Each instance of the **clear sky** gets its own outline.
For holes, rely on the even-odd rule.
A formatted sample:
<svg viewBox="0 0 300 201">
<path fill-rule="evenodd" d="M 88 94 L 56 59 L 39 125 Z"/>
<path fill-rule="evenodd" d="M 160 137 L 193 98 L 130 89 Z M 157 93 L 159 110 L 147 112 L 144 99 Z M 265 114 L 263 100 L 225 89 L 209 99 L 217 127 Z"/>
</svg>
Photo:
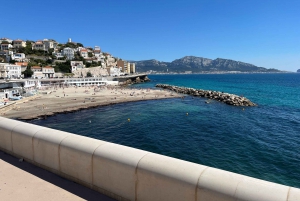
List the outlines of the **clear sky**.
<svg viewBox="0 0 300 201">
<path fill-rule="evenodd" d="M 13 39 L 35 40 L 47 38 L 56 40 L 61 43 L 65 43 L 70 38 L 75 42 L 80 42 L 87 46 L 100 46 L 103 51 L 126 60 L 139 60 L 156 59 L 160 61 L 170 61 L 187 56 L 198 56 L 212 59 L 223 58 L 241 61 L 268 68 L 275 68 L 283 70 L 294 71 L 300 68 L 300 0 L 294 0 L 171 0 L 91 0 L 87 1 L 71 0 L 21 0 L 19 1 L 7 1 L 1 4 L 1 20 L 0 37 L 7 37 Z"/>
</svg>

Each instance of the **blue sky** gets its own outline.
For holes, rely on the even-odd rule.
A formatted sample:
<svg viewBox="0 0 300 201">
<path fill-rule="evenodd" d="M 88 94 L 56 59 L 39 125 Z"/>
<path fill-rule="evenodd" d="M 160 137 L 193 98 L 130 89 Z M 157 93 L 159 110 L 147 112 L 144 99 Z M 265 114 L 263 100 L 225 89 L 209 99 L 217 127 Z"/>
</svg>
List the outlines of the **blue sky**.
<svg viewBox="0 0 300 201">
<path fill-rule="evenodd" d="M 65 43 L 69 37 L 75 42 L 80 42 L 87 46 L 100 46 L 102 50 L 120 58 L 130 60 L 139 60 L 156 59 L 160 61 L 171 61 L 186 56 L 197 56 L 214 59 L 223 58 L 241 61 L 268 68 L 275 68 L 283 70 L 294 71 L 300 68 L 300 0 L 179 0 L 108 0 L 104 1 L 100 0 L 81 1 L 75 0 L 57 0 L 41 1 L 28 0 L 19 2 L 17 7 L 15 1 L 6 1 L 4 5 L 6 9 L 1 8 L 2 14 L 0 37 L 7 37 L 13 39 L 35 40 L 47 38 L 56 40 L 61 43 Z"/>
</svg>

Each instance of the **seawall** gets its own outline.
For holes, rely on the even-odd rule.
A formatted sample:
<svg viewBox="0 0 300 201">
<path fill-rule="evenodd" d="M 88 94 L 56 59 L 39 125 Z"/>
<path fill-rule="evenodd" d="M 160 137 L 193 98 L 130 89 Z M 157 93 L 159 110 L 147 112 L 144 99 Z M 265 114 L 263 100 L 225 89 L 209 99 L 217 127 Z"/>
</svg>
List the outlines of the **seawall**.
<svg viewBox="0 0 300 201">
<path fill-rule="evenodd" d="M 189 88 L 170 85 L 164 84 L 157 84 L 156 87 L 157 87 L 184 94 L 188 94 L 194 96 L 206 97 L 207 98 L 216 100 L 224 103 L 229 105 L 238 106 L 256 106 L 256 104 L 255 104 L 248 99 L 234 94 L 232 94 L 216 91 L 197 89 Z"/>
<path fill-rule="evenodd" d="M 118 200 L 165 201 L 206 201 L 210 200 L 215 201 L 234 201 L 238 200 L 249 201 L 300 201 L 300 189 L 265 181 L 242 175 L 165 156 L 129 147 L 81 136 L 74 134 L 0 117 L 0 150 L 18 157 L 73 181 L 91 188 Z"/>
</svg>

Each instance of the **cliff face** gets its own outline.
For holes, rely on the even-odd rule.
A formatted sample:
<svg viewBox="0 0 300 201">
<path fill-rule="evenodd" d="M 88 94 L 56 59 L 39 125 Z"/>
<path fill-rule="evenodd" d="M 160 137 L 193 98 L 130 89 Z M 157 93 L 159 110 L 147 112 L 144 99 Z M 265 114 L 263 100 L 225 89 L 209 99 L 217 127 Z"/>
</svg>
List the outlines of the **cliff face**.
<svg viewBox="0 0 300 201">
<path fill-rule="evenodd" d="M 254 65 L 238 61 L 228 59 L 224 59 L 218 58 L 214 60 L 206 58 L 200 57 L 191 56 L 187 56 L 180 59 L 177 59 L 171 62 L 166 62 L 154 60 L 134 61 L 136 64 L 136 68 L 138 72 L 143 72 L 151 70 L 155 71 L 164 72 L 171 72 L 182 72 L 186 71 L 199 72 L 205 71 L 209 72 L 220 71 L 230 71 L 253 72 L 279 72 L 279 70 L 273 69 L 267 69 L 262 67 L 258 67 Z"/>
</svg>

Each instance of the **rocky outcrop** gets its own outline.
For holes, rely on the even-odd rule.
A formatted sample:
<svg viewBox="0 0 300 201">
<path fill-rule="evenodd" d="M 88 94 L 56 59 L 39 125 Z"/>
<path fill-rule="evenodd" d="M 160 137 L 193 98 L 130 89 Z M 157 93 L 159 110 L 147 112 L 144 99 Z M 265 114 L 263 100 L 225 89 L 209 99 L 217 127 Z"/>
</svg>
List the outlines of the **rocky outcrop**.
<svg viewBox="0 0 300 201">
<path fill-rule="evenodd" d="M 123 85 L 128 85 L 141 83 L 146 82 L 152 81 L 145 75 L 141 76 L 139 76 L 133 77 L 135 76 L 131 77 L 133 76 L 126 78 L 127 77 L 118 78 L 123 80 L 117 80 L 121 83 L 118 84 Z"/>
<path fill-rule="evenodd" d="M 177 59 L 171 62 L 158 61 L 153 59 L 151 60 L 135 61 L 131 61 L 137 64 L 136 65 L 137 71 L 141 72 L 145 72 L 150 70 L 154 71 L 163 72 L 179 72 L 192 71 L 193 73 L 202 72 L 217 72 L 215 71 L 230 72 L 234 71 L 243 72 L 280 72 L 279 70 L 273 69 L 268 69 L 261 67 L 256 66 L 248 63 L 226 59 L 218 58 L 213 60 L 211 59 L 201 57 L 189 56 L 182 57 L 184 58 Z"/>
<path fill-rule="evenodd" d="M 232 94 L 222 92 L 207 90 L 197 89 L 182 87 L 175 86 L 163 84 L 157 84 L 156 87 L 157 87 L 177 92 L 178 93 L 186 94 L 194 96 L 204 97 L 222 102 L 229 105 L 238 106 L 256 106 L 256 104 L 255 104 L 248 99 L 244 97 Z"/>
</svg>

